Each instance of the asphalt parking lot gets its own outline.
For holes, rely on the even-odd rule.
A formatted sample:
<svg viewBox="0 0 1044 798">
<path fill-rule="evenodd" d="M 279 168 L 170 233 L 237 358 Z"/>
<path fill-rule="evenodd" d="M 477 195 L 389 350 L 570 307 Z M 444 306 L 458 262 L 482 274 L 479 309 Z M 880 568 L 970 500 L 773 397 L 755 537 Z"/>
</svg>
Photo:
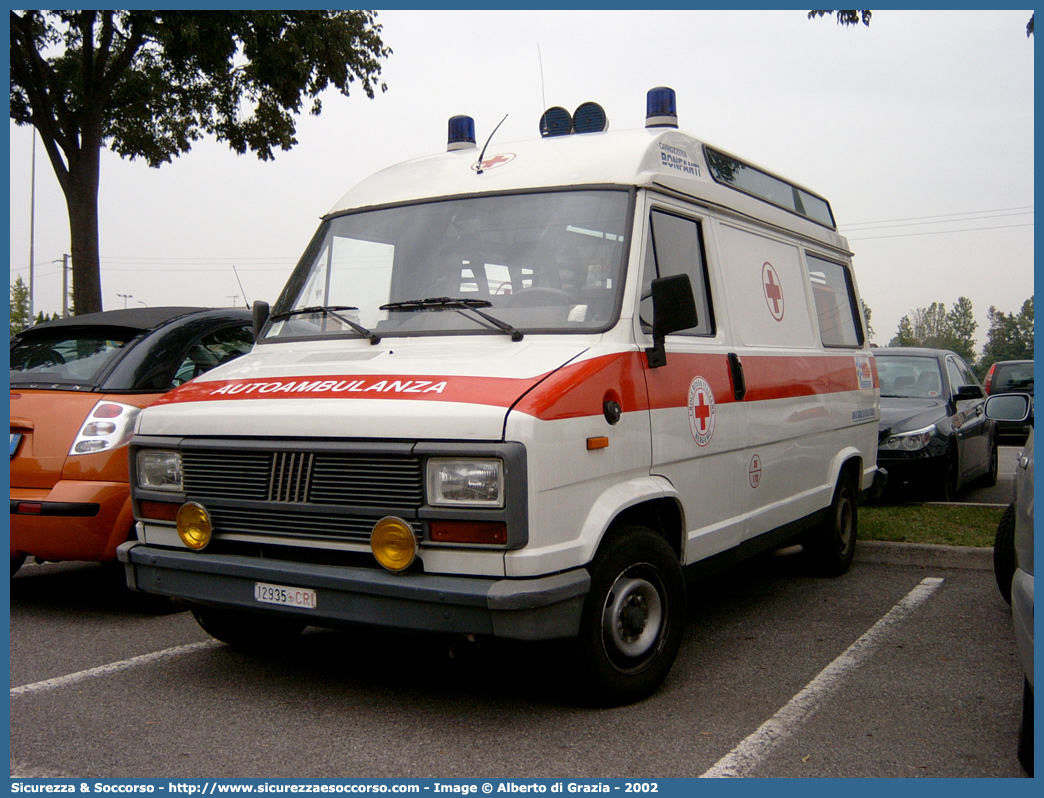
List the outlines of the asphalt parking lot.
<svg viewBox="0 0 1044 798">
<path fill-rule="evenodd" d="M 1022 777 L 1015 753 L 1021 701 L 1021 673 L 1008 608 L 996 591 L 987 550 L 923 552 L 919 547 L 864 544 L 850 573 L 836 580 L 812 577 L 792 552 L 763 557 L 693 586 L 686 637 L 676 666 L 659 692 L 636 706 L 596 710 L 576 704 L 562 675 L 562 653 L 552 647 L 467 644 L 463 641 L 356 629 L 308 630 L 292 648 L 247 655 L 211 641 L 185 612 L 150 613 L 119 592 L 101 567 L 79 564 L 28 566 L 11 581 L 11 774 L 20 777 L 342 778 L 679 777 Z"/>
</svg>

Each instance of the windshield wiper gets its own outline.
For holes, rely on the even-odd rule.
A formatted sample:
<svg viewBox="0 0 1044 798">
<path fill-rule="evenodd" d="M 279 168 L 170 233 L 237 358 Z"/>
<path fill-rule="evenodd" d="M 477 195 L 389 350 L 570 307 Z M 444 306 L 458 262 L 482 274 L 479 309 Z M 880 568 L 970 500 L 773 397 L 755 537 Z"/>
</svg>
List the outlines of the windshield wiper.
<svg viewBox="0 0 1044 798">
<path fill-rule="evenodd" d="M 379 343 L 381 338 L 370 330 L 342 315 L 336 311 L 359 310 L 354 306 L 311 306 L 273 314 L 270 318 L 272 322 L 285 320 L 294 316 L 315 313 L 321 314 L 325 317 L 330 316 L 347 325 L 356 332 L 369 340 L 371 345 Z"/>
<path fill-rule="evenodd" d="M 492 307 L 492 303 L 486 300 L 467 298 L 431 297 L 418 300 L 410 300 L 390 303 L 380 306 L 379 310 L 398 311 L 435 311 L 447 309 L 454 310 L 467 310 L 479 316 L 511 336 L 512 341 L 519 341 L 523 339 L 523 333 L 511 325 L 478 309 Z"/>
</svg>

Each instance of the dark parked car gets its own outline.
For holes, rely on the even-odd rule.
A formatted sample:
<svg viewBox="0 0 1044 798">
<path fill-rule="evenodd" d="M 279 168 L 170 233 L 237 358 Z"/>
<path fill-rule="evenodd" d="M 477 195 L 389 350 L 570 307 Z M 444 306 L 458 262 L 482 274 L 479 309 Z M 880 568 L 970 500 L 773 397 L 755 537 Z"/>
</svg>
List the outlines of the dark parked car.
<svg viewBox="0 0 1044 798">
<path fill-rule="evenodd" d="M 78 560 L 108 562 L 116 560 L 116 549 L 132 532 L 134 522 L 130 506 L 127 447 L 138 412 L 165 392 L 250 349 L 253 342 L 251 313 L 245 309 L 205 309 L 181 307 L 158 307 L 93 313 L 39 324 L 10 339 L 10 383 L 11 571 L 13 575 L 29 555 L 41 561 Z"/>
<path fill-rule="evenodd" d="M 984 380 L 984 389 L 988 395 L 1012 393 L 1024 393 L 1032 397 L 1034 392 L 1034 360 L 1018 360 L 1016 361 L 999 361 L 992 364 Z M 1031 399 L 1028 417 L 1022 421 L 997 420 L 998 435 L 1004 442 L 1018 445 L 1024 442 L 1033 426 L 1033 400 Z"/>
<path fill-rule="evenodd" d="M 943 350 L 895 347 L 874 349 L 881 390 L 881 420 L 879 430 L 878 464 L 888 471 L 890 493 L 902 492 L 913 498 L 946 501 L 953 500 L 964 486 L 980 478 L 987 485 L 996 485 L 998 462 L 996 424 L 984 414 L 985 391 L 968 365 L 955 353 Z"/>
<path fill-rule="evenodd" d="M 1011 605 L 1016 638 L 1024 673 L 1022 717 L 1019 736 L 1018 753 L 1020 762 L 1029 775 L 1033 775 L 1034 657 L 1034 457 L 1033 434 L 1031 429 L 1025 448 L 1020 455 L 1015 475 L 1013 501 L 1005 511 L 996 531 L 994 554 L 995 575 L 1002 594 Z M 986 415 L 997 420 L 1017 421 L 1026 419 L 1032 405 L 1031 397 L 1024 394 L 994 394 L 987 400 Z"/>
</svg>

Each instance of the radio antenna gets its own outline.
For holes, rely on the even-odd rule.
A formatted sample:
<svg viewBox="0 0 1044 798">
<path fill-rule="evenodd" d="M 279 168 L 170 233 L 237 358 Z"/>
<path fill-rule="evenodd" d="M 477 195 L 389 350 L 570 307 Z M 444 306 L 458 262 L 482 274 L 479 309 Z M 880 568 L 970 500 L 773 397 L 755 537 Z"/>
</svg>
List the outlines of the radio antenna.
<svg viewBox="0 0 1044 798">
<path fill-rule="evenodd" d="M 505 114 L 505 116 L 492 132 L 484 145 L 479 157 L 476 171 L 478 175 L 483 173 L 482 164 L 485 152 L 492 138 L 506 119 L 509 114 Z"/>
<path fill-rule="evenodd" d="M 542 103 L 542 108 L 547 108 L 545 89 L 543 68 L 542 67 L 542 57 L 539 42 L 537 43 L 538 57 L 538 61 L 541 81 Z"/>
<path fill-rule="evenodd" d="M 246 307 L 250 307 L 248 299 L 237 271 L 235 266 L 236 265 L 232 264 L 232 268 L 233 270 L 242 293 Z"/>
</svg>

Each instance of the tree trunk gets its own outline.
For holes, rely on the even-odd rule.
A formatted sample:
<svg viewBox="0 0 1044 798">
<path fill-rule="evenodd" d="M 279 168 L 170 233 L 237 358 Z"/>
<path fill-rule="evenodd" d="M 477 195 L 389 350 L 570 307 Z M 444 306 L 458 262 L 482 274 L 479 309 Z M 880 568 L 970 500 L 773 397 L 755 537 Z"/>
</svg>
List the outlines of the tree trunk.
<svg viewBox="0 0 1044 798">
<path fill-rule="evenodd" d="M 66 199 L 70 226 L 74 312 L 78 315 L 103 311 L 100 272 L 98 198 L 100 167 L 100 144 L 92 147 L 85 140 L 75 160 L 70 160 L 67 178 L 62 185 Z"/>
</svg>

